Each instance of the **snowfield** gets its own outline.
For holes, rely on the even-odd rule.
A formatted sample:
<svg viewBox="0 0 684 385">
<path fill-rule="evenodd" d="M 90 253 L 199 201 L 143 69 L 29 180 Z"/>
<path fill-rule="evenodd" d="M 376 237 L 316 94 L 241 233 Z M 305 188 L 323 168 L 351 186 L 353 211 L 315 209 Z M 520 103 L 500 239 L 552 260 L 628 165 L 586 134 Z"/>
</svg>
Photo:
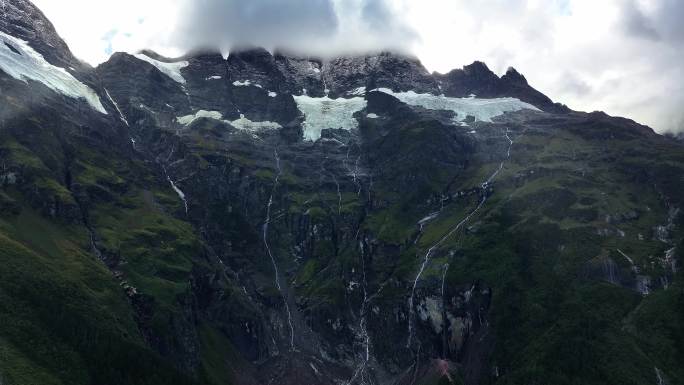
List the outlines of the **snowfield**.
<svg viewBox="0 0 684 385">
<path fill-rule="evenodd" d="M 147 62 L 156 67 L 160 71 L 175 81 L 182 84 L 186 84 L 186 81 L 182 75 L 181 70 L 189 65 L 189 61 L 182 61 L 170 63 L 163 62 L 152 58 L 144 54 L 140 53 L 140 54 L 133 55 L 140 60 Z"/>
<path fill-rule="evenodd" d="M 432 110 L 442 110 L 453 111 L 456 115 L 454 121 L 463 125 L 467 116 L 473 116 L 477 121 L 488 122 L 492 122 L 492 118 L 502 115 L 507 112 L 512 112 L 526 109 L 538 111 L 540 110 L 532 105 L 515 98 L 506 97 L 506 98 L 483 99 L 474 97 L 466 98 L 459 98 L 447 97 L 443 95 L 420 94 L 413 91 L 401 92 L 395 92 L 386 88 L 379 88 L 378 91 L 394 96 L 402 102 L 412 106 L 417 106 Z"/>
<path fill-rule="evenodd" d="M 99 97 L 92 89 L 81 82 L 63 68 L 54 66 L 45 60 L 43 56 L 32 48 L 27 42 L 4 33 L 0 31 L 0 68 L 11 77 L 25 82 L 29 80 L 40 82 L 49 88 L 66 96 L 77 99 L 81 98 L 87 101 L 94 109 L 103 114 L 107 113 Z"/>
<path fill-rule="evenodd" d="M 282 128 L 280 124 L 274 122 L 266 121 L 258 122 L 252 121 L 241 114 L 240 118 L 232 121 L 224 120 L 222 114 L 217 111 L 198 110 L 194 115 L 188 115 L 176 118 L 176 121 L 180 124 L 188 126 L 198 119 L 202 118 L 206 118 L 221 121 L 230 125 L 240 130 L 254 132 L 264 130 L 273 130 Z"/>
<path fill-rule="evenodd" d="M 299 109 L 305 115 L 305 120 L 303 124 L 304 140 L 315 141 L 320 138 L 322 130 L 327 128 L 338 129 L 351 130 L 358 127 L 358 123 L 353 115 L 366 107 L 367 103 L 365 99 L 361 97 L 331 99 L 327 97 L 316 98 L 305 95 L 294 96 L 295 101 Z"/>
</svg>

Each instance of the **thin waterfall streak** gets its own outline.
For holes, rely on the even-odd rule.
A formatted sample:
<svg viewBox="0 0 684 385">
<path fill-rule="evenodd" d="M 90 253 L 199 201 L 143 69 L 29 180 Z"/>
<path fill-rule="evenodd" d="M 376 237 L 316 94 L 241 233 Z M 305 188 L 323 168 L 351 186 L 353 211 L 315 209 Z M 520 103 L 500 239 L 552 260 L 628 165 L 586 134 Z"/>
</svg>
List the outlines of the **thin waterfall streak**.
<svg viewBox="0 0 684 385">
<path fill-rule="evenodd" d="M 514 142 L 510 137 L 508 127 L 504 133 L 504 137 L 508 140 L 509 144 L 506 154 L 506 159 L 500 163 L 498 168 L 480 185 L 482 192 L 482 197 L 476 207 L 463 219 L 446 234 L 430 247 L 424 256 L 419 270 L 414 280 L 408 303 L 409 310 L 408 323 L 408 337 L 406 347 L 410 349 L 414 333 L 414 320 L 415 316 L 414 303 L 415 292 L 418 284 L 430 260 L 431 254 L 455 233 L 461 229 L 473 216 L 477 214 L 487 201 L 487 190 L 492 182 L 502 170 L 505 162 L 510 158 L 511 150 Z"/>
<path fill-rule="evenodd" d="M 271 210 L 273 203 L 273 198 L 277 189 L 282 171 L 280 163 L 280 159 L 276 148 L 274 151 L 274 156 L 276 163 L 277 174 L 275 175 L 271 194 L 267 203 L 266 216 L 262 229 L 263 242 L 272 263 L 274 269 L 276 286 L 282 296 L 287 314 L 288 325 L 290 330 L 290 346 L 291 350 L 295 350 L 294 341 L 294 328 L 291 311 L 289 306 L 289 302 L 286 294 L 282 287 L 280 279 L 280 272 L 275 258 L 272 252 L 268 239 L 268 231 L 271 218 Z"/>
</svg>

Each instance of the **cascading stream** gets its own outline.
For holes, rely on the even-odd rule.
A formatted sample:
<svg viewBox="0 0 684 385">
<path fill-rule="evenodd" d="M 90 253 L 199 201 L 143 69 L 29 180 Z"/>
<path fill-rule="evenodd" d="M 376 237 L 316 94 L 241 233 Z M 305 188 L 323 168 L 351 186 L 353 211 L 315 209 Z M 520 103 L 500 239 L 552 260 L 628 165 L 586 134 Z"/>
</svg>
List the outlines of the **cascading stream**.
<svg viewBox="0 0 684 385">
<path fill-rule="evenodd" d="M 124 124 L 128 127 L 130 127 L 129 123 L 122 111 L 119 107 L 115 100 L 112 97 L 107 89 L 105 87 L 104 91 L 105 90 L 106 95 L 110 101 L 114 106 L 118 113 L 120 118 Z"/>
<path fill-rule="evenodd" d="M 340 184 L 336 176 L 332 173 L 331 174 L 332 178 L 335 184 L 336 184 L 338 199 L 338 216 L 342 215 L 341 214 L 342 196 L 340 188 Z"/>
<path fill-rule="evenodd" d="M 486 191 L 492 182 L 502 170 L 505 163 L 510 157 L 512 147 L 514 143 L 508 134 L 508 128 L 503 135 L 509 142 L 505 160 L 501 161 L 499 166 L 485 181 L 481 183 L 482 197 L 476 207 L 471 211 L 445 235 L 429 248 L 425 254 L 419 270 L 414 280 L 408 303 L 409 310 L 408 329 L 408 338 L 406 346 L 409 349 L 415 333 L 414 328 L 415 317 L 414 302 L 416 288 L 430 260 L 431 255 L 447 240 L 455 233 L 461 229 L 483 206 L 486 202 L 488 197 Z"/>
<path fill-rule="evenodd" d="M 361 252 L 362 280 L 363 299 L 359 313 L 359 335 L 365 349 L 361 362 L 348 382 L 346 382 L 346 385 L 350 385 L 354 384 L 356 380 L 360 378 L 360 385 L 366 384 L 365 377 L 366 368 L 370 359 L 370 337 L 367 330 L 366 314 L 369 301 L 367 293 L 367 282 L 365 264 L 365 257 L 363 241 L 359 241 L 359 247 Z"/>
<path fill-rule="evenodd" d="M 290 349 L 294 351 L 294 328 L 291 313 L 287 296 L 281 284 L 280 277 L 280 272 L 275 258 L 270 247 L 268 240 L 268 231 L 271 218 L 271 210 L 275 193 L 279 184 L 279 180 L 282 173 L 279 156 L 276 148 L 274 150 L 274 156 L 276 164 L 276 175 L 275 175 L 272 189 L 266 208 L 266 215 L 264 223 L 262 227 L 263 242 L 272 263 L 274 269 L 275 283 L 277 288 L 282 296 L 287 314 L 288 325 L 290 330 Z"/>
<path fill-rule="evenodd" d="M 359 379 L 358 385 L 373 385 L 372 378 L 367 370 L 371 359 L 371 339 L 367 327 L 367 314 L 371 303 L 379 295 L 389 281 L 383 282 L 373 294 L 369 296 L 367 288 L 367 280 L 365 260 L 364 245 L 362 241 L 359 241 L 359 246 L 361 250 L 361 255 L 363 299 L 359 313 L 359 338 L 362 342 L 364 351 L 362 353 L 361 361 L 355 370 L 349 381 L 345 382 L 345 385 L 353 385 Z"/>
<path fill-rule="evenodd" d="M 446 304 L 445 289 L 446 277 L 449 267 L 449 263 L 445 263 L 443 268 L 443 272 L 441 282 L 441 290 L 442 310 L 442 314 L 443 320 L 446 320 L 446 308 L 447 302 Z M 448 333 L 447 334 L 448 329 L 446 326 L 446 321 L 444 321 L 444 326 L 442 329 L 443 335 L 442 358 L 446 358 L 447 349 Z"/>
<path fill-rule="evenodd" d="M 347 151 L 345 159 L 343 163 L 345 168 L 347 171 L 347 175 L 351 176 L 353 182 L 357 185 L 358 189 L 357 195 L 361 195 L 362 185 L 358 178 L 359 168 L 359 162 L 362 155 L 359 154 L 354 163 L 354 170 L 349 165 L 349 157 L 351 150 L 351 142 L 346 143 Z"/>
<path fill-rule="evenodd" d="M 659 368 L 655 367 L 654 368 L 654 369 L 656 376 L 657 385 L 667 385 L 667 383 L 663 377 L 663 373 Z"/>
<path fill-rule="evenodd" d="M 165 167 L 163 165 L 162 168 L 166 177 L 172 188 L 176 193 L 182 201 L 184 205 L 186 216 L 188 213 L 188 203 L 186 197 L 184 193 L 176 184 L 170 177 Z"/>
</svg>

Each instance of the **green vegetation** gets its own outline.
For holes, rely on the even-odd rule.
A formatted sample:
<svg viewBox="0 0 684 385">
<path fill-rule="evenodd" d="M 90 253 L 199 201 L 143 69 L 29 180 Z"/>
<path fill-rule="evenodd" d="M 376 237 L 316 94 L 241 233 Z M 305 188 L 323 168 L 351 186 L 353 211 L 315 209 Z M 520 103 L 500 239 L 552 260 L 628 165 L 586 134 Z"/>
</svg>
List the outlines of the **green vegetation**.
<svg viewBox="0 0 684 385">
<path fill-rule="evenodd" d="M 165 208 L 146 205 L 143 193 L 124 178 L 133 176 L 139 169 L 131 163 L 120 162 L 111 153 L 91 151 L 88 146 L 73 147 L 52 143 L 53 137 L 48 134 L 32 138 L 29 147 L 4 134 L 0 142 L 0 156 L 4 167 L 13 170 L 17 180 L 0 191 L 0 311 L 0 380 L 7 385 L 44 384 L 189 384 L 194 382 L 151 348 L 141 333 L 132 304 L 112 272 L 92 253 L 89 230 L 83 225 L 79 204 L 66 184 L 71 183 L 90 198 L 90 221 L 101 238 L 102 248 L 106 253 L 113 251 L 126 258 L 125 273 L 129 282 L 147 291 L 155 304 L 153 325 L 163 324 L 157 320 L 179 311 L 176 295 L 187 291 L 187 283 L 192 264 L 189 260 L 198 254 L 199 245 L 190 226 L 165 214 Z M 70 153 L 69 157 L 76 159 L 67 166 L 61 151 Z M 162 326 L 155 331 L 163 336 Z M 42 130 L 38 122 L 33 129 Z"/>
<path fill-rule="evenodd" d="M 109 271 L 91 255 L 81 250 L 86 233 L 83 227 L 66 228 L 51 223 L 25 207 L 18 218 L 0 221 L 0 254 L 3 262 L 0 266 L 0 370 L 6 384 L 17 385 L 38 383 L 53 384 L 120 383 L 143 384 L 183 383 L 182 377 L 145 346 L 136 328 L 130 308 L 123 293 Z M 167 372 L 152 373 L 147 369 L 152 366 L 167 367 Z"/>
</svg>

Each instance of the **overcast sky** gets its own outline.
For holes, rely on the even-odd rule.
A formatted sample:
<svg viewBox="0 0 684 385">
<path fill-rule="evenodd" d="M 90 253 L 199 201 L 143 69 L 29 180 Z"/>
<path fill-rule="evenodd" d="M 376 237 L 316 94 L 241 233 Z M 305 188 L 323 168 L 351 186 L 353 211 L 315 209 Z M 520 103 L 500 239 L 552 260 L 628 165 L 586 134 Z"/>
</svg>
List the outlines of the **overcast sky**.
<svg viewBox="0 0 684 385">
<path fill-rule="evenodd" d="M 402 50 L 417 55 L 429 70 L 443 72 L 481 59 L 500 75 L 511 65 L 526 76 L 532 85 L 555 100 L 579 110 L 602 110 L 614 115 L 625 116 L 649 125 L 661 132 L 684 128 L 684 1 L 676 0 L 117 0 L 33 0 L 47 15 L 78 57 L 94 65 L 104 61 L 114 52 L 149 48 L 171 57 L 197 47 L 219 47 L 226 50 L 237 45 L 259 45 L 268 48 L 281 47 L 307 54 L 322 56 L 358 51 L 386 49 Z"/>
</svg>

